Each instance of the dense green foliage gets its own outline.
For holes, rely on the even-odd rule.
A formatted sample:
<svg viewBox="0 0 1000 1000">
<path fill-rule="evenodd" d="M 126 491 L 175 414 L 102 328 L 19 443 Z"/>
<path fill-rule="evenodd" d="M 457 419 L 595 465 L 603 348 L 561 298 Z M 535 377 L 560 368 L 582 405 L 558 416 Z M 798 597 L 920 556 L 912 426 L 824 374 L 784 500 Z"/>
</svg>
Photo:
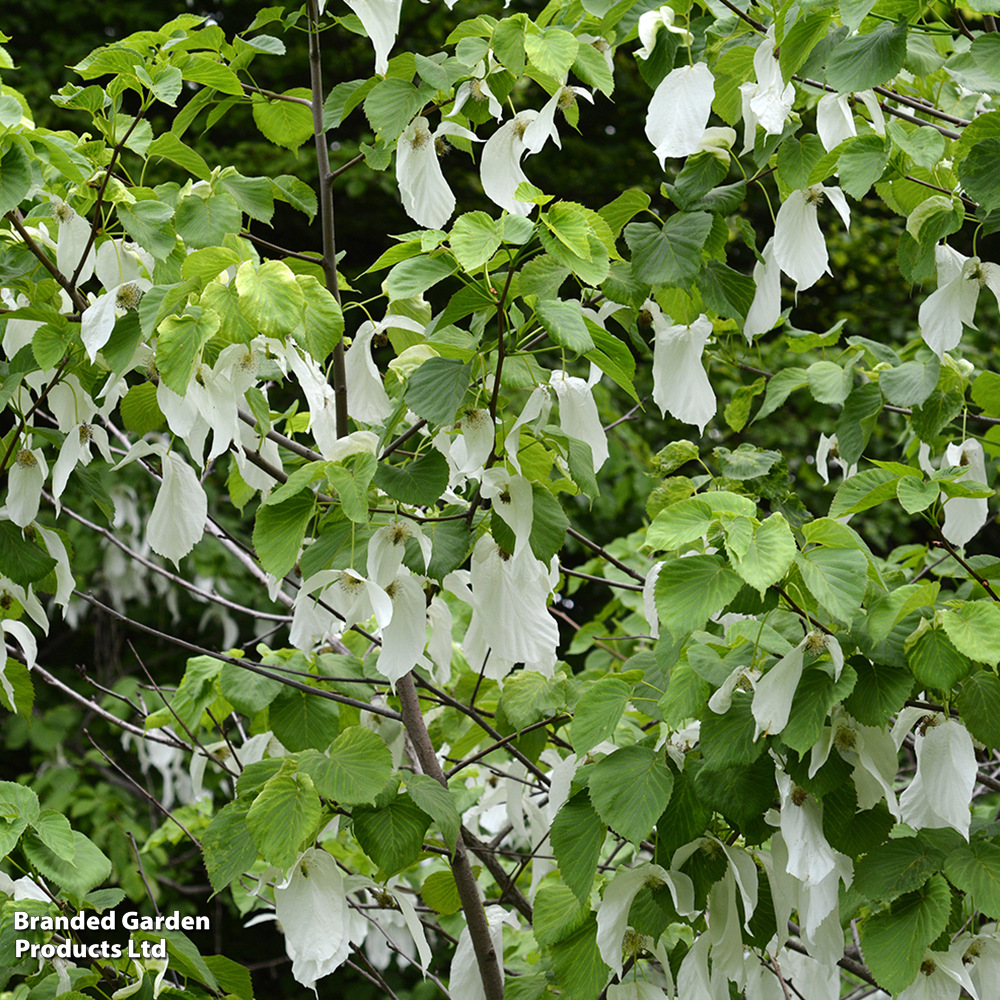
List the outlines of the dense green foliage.
<svg viewBox="0 0 1000 1000">
<path fill-rule="evenodd" d="M 9 652 L 0 679 L 5 770 L 0 791 L 0 996 L 238 996 L 281 994 L 593 1000 L 840 998 L 867 984 L 897 998 L 989 996 L 1000 976 L 1000 838 L 993 761 L 1000 742 L 1000 559 L 989 553 L 1000 383 L 994 370 L 1000 266 L 990 261 L 1000 214 L 1000 37 L 989 9 L 937 9 L 917 0 L 789 0 L 785 5 L 568 0 L 509 8 L 353 0 L 335 9 L 312 0 L 300 9 L 231 3 L 211 18 L 180 8 L 158 27 L 137 7 L 116 5 L 104 45 L 67 42 L 70 76 L 50 56 L 67 10 L 5 10 L 0 65 L 0 402 L 1 406 L 0 619 Z M 210 917 L 211 930 L 128 926 L 130 912 Z"/>
</svg>

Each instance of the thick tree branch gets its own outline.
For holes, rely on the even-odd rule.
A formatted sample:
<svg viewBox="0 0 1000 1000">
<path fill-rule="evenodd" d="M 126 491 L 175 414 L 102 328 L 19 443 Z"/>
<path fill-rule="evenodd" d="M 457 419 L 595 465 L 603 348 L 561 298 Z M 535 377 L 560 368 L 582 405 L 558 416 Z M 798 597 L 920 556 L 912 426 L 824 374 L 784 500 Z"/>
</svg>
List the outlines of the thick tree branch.
<svg viewBox="0 0 1000 1000">
<path fill-rule="evenodd" d="M 502 969 L 491 936 L 484 909 L 461 834 L 459 833 L 451 862 L 451 866 L 474 948 L 483 984 L 486 1000 L 503 1000 L 504 992 Z M 412 673 L 406 673 L 397 686 L 403 721 L 423 771 L 447 789 L 447 781 L 436 755 L 427 730 Z"/>
</svg>

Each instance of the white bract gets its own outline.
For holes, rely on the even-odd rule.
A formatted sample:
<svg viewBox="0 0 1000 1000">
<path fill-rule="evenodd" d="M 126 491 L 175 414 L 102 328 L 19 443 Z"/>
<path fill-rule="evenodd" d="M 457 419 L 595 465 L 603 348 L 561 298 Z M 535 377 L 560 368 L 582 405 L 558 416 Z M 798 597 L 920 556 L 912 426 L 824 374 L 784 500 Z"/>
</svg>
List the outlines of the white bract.
<svg viewBox="0 0 1000 1000">
<path fill-rule="evenodd" d="M 680 157 L 696 152 L 707 125 L 715 92 L 714 76 L 705 63 L 699 62 L 692 65 L 675 69 L 660 82 L 649 105 L 645 127 L 647 137 L 654 147 L 654 153 L 664 169 L 666 159 Z"/>
<path fill-rule="evenodd" d="M 42 449 L 22 447 L 17 450 L 9 467 L 7 501 L 6 507 L 9 518 L 19 527 L 25 527 L 35 519 L 39 510 L 42 487 L 48 475 L 48 468 Z"/>
<path fill-rule="evenodd" d="M 388 55 L 395 42 L 399 29 L 402 0 L 346 0 L 347 4 L 358 16 L 375 49 L 375 74 L 385 75 L 388 68 Z"/>
<path fill-rule="evenodd" d="M 521 159 L 529 151 L 524 138 L 527 130 L 539 115 L 536 110 L 524 110 L 497 129 L 485 144 L 481 161 L 481 178 L 485 194 L 497 205 L 514 215 L 529 216 L 536 207 L 534 203 L 522 202 L 516 199 L 515 193 L 519 185 L 528 180 L 521 167 Z"/>
<path fill-rule="evenodd" d="M 459 136 L 474 141 L 482 141 L 471 131 L 454 123 L 443 121 L 432 134 L 427 118 L 418 115 L 401 134 L 397 143 L 396 174 L 404 209 L 418 225 L 434 229 L 443 227 L 452 216 L 456 203 L 454 195 L 444 177 L 440 166 L 440 153 L 445 145 L 445 135 Z"/>
<path fill-rule="evenodd" d="M 601 378 L 601 370 L 592 364 L 588 380 L 570 376 L 561 371 L 553 371 L 550 376 L 550 384 L 556 393 L 559 403 L 560 427 L 569 436 L 584 442 L 590 447 L 594 471 L 598 472 L 610 456 L 607 440 L 592 393 L 592 388 Z"/>
<path fill-rule="evenodd" d="M 946 539 L 961 549 L 977 534 L 986 523 L 989 515 L 987 498 L 953 497 L 945 501 L 943 507 L 945 518 L 941 530 Z M 950 443 L 946 449 L 943 463 L 947 466 L 962 466 L 966 470 L 957 479 L 986 484 L 985 454 L 982 445 L 976 439 L 968 439 L 960 444 Z"/>
<path fill-rule="evenodd" d="M 851 101 L 852 97 L 861 99 L 872 117 L 871 126 L 878 135 L 885 135 L 885 124 L 884 117 L 876 96 L 873 91 L 867 90 L 853 94 L 828 94 L 820 99 L 816 111 L 817 131 L 825 149 L 830 151 L 841 142 L 858 134 Z"/>
<path fill-rule="evenodd" d="M 989 287 L 1000 304 L 1000 266 L 992 263 L 982 263 L 978 257 L 966 257 L 946 244 L 935 247 L 938 287 L 921 305 L 918 315 L 918 322 L 924 341 L 940 357 L 957 346 L 961 339 L 963 325 L 976 329 L 974 315 L 980 291 L 984 285 Z"/>
<path fill-rule="evenodd" d="M 593 104 L 593 95 L 583 87 L 567 86 L 564 79 L 562 84 L 546 103 L 536 117 L 524 131 L 523 141 L 529 153 L 538 153 L 544 146 L 548 139 L 552 139 L 557 148 L 561 148 L 561 141 L 555 123 L 555 114 L 557 110 L 565 111 L 575 104 L 578 95 Z"/>
<path fill-rule="evenodd" d="M 501 467 L 494 467 L 484 473 L 481 482 L 481 495 L 492 501 L 492 509 L 515 534 L 515 544 L 513 555 L 518 556 L 528 543 L 533 521 L 533 503 L 532 484 L 527 478 L 519 474 L 511 474 Z"/>
<path fill-rule="evenodd" d="M 832 461 L 840 468 L 846 480 L 857 474 L 857 463 L 850 465 L 844 462 L 839 453 L 839 442 L 836 434 L 828 436 L 821 433 L 815 459 L 816 469 L 825 484 L 829 484 L 829 465 Z"/>
<path fill-rule="evenodd" d="M 970 804 L 976 780 L 977 764 L 972 738 L 963 724 L 940 713 L 928 713 L 918 708 L 907 708 L 901 711 L 893 731 L 897 746 L 901 745 L 905 735 L 915 723 L 914 745 L 917 761 L 916 775 L 900 797 L 899 803 L 903 822 L 917 829 L 951 827 L 968 840 L 971 819 Z"/>
<path fill-rule="evenodd" d="M 467 926 L 461 932 L 450 970 L 449 990 L 451 995 L 462 1000 L 486 1000 L 482 979 L 470 932 Z M 497 905 L 489 905 L 484 908 L 491 942 L 498 959 L 503 955 L 503 929 L 504 923 L 517 930 L 518 924 L 516 916 Z M 501 980 L 505 977 L 502 959 L 498 962 Z"/>
<path fill-rule="evenodd" d="M 828 197 L 846 226 L 850 226 L 850 210 L 840 187 L 818 184 L 805 189 L 793 191 L 779 209 L 775 222 L 774 243 L 775 260 L 783 272 L 796 282 L 796 292 L 803 291 L 813 286 L 824 273 L 829 273 L 827 247 L 817 218 L 817 208 Z"/>
<path fill-rule="evenodd" d="M 488 65 L 483 61 L 478 62 L 472 69 L 472 78 L 461 83 L 456 91 L 452 110 L 445 117 L 453 117 L 459 114 L 469 98 L 475 102 L 487 102 L 490 113 L 498 122 L 502 120 L 503 112 L 502 106 L 490 89 L 488 83 L 489 76 L 504 69 L 494 58 L 492 50 L 488 52 Z"/>
<path fill-rule="evenodd" d="M 773 236 L 765 245 L 761 254 L 763 261 L 757 261 L 754 266 L 753 279 L 756 287 L 753 300 L 744 322 L 744 333 L 748 344 L 752 344 L 753 338 L 774 328 L 780 319 L 781 309 L 781 288 L 780 281 L 781 269 L 776 260 Z"/>
<path fill-rule="evenodd" d="M 297 982 L 315 991 L 316 981 L 334 972 L 346 959 L 350 951 L 347 893 L 342 875 L 334 858 L 324 850 L 313 847 L 303 853 L 274 893 L 276 916 L 284 932 L 286 952 L 292 961 L 292 972 Z"/>
<path fill-rule="evenodd" d="M 667 412 L 680 421 L 698 426 L 701 433 L 716 413 L 716 398 L 702 362 L 704 348 L 713 331 L 713 324 L 703 313 L 690 325 L 673 324 L 669 317 L 664 316 L 655 302 L 647 300 L 643 307 L 651 316 L 654 333 L 653 398 L 663 416 Z"/>
<path fill-rule="evenodd" d="M 142 263 L 148 274 L 152 269 L 152 262 L 148 254 L 131 244 L 126 244 L 120 240 L 108 240 L 99 247 L 96 253 L 95 273 L 107 292 L 85 310 L 81 317 L 81 338 L 89 358 L 93 363 L 98 352 L 107 342 L 111 335 L 118 315 L 137 308 L 144 292 L 151 288 L 153 284 L 139 271 Z"/>
<path fill-rule="evenodd" d="M 759 123 L 767 134 L 780 135 L 790 114 L 795 97 L 795 89 L 792 83 L 785 84 L 777 58 L 773 24 L 756 50 L 753 61 L 757 79 L 757 83 L 747 82 L 740 86 L 742 98 L 742 115 L 744 123 L 744 150 L 753 149 L 755 142 L 756 127 Z"/>
<path fill-rule="evenodd" d="M 682 44 L 689 45 L 693 42 L 693 35 L 685 28 L 675 26 L 676 11 L 669 6 L 664 5 L 654 10 L 647 11 L 639 16 L 638 31 L 639 39 L 643 46 L 634 53 L 636 57 L 645 60 L 650 57 L 655 47 L 657 36 L 661 27 L 666 28 L 668 32 L 678 35 Z"/>
<path fill-rule="evenodd" d="M 377 324 L 367 319 L 358 329 L 351 345 L 345 353 L 344 363 L 348 389 L 348 414 L 357 421 L 370 424 L 381 424 L 393 413 L 393 404 L 385 390 L 382 380 L 371 354 L 372 338 L 388 329 L 394 327 L 420 333 L 424 332 L 424 324 L 404 316 L 389 315 Z M 323 390 L 324 406 L 328 397 L 326 390 Z M 332 387 L 328 393 L 332 397 Z"/>
</svg>

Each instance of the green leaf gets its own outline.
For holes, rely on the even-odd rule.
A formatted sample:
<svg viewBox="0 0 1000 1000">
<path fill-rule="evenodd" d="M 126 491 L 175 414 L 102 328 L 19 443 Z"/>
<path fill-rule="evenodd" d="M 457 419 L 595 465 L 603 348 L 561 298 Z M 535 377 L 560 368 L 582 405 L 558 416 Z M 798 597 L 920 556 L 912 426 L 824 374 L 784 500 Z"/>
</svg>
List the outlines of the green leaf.
<svg viewBox="0 0 1000 1000">
<path fill-rule="evenodd" d="M 74 330 L 70 327 L 59 328 L 51 324 L 46 324 L 37 329 L 32 339 L 32 352 L 37 363 L 43 369 L 49 369 L 57 366 L 66 354 L 75 341 Z"/>
<path fill-rule="evenodd" d="M 906 988 L 917 977 L 926 948 L 944 931 L 950 911 L 951 896 L 947 883 L 941 875 L 933 875 L 919 890 L 906 894 L 895 901 L 890 910 L 871 915 L 860 923 L 862 949 L 869 968 L 879 985 L 894 994 Z"/>
<path fill-rule="evenodd" d="M 595 811 L 586 792 L 578 792 L 560 809 L 552 823 L 552 831 L 549 835 L 554 855 L 564 882 L 570 887 L 582 904 L 590 899 L 590 888 L 593 884 L 598 862 L 607 832 L 607 827 Z"/>
<path fill-rule="evenodd" d="M 311 108 L 303 104 L 280 99 L 268 100 L 255 92 L 252 102 L 252 114 L 256 125 L 265 138 L 279 146 L 295 151 L 305 142 L 312 138 L 314 126 Z M 305 88 L 295 88 L 286 92 L 283 96 L 311 99 L 311 92 Z"/>
<path fill-rule="evenodd" d="M 461 827 L 461 819 L 453 798 L 448 789 L 432 777 L 425 774 L 414 773 L 407 776 L 405 780 L 407 791 L 417 806 L 430 816 L 438 825 L 450 849 L 454 850 Z"/>
<path fill-rule="evenodd" d="M 908 665 L 917 681 L 921 686 L 949 693 L 957 682 L 969 674 L 973 666 L 972 662 L 955 648 L 945 631 L 931 626 L 919 632 L 916 639 L 908 641 L 907 656 Z"/>
<path fill-rule="evenodd" d="M 252 716 L 270 704 L 286 687 L 279 681 L 227 662 L 222 668 L 219 677 L 220 690 L 226 699 L 234 708 L 248 716 Z"/>
<path fill-rule="evenodd" d="M 836 430 L 841 458 L 849 465 L 857 463 L 861 456 L 873 431 L 882 408 L 882 396 L 877 385 L 870 383 L 856 387 L 850 394 L 845 402 Z"/>
<path fill-rule="evenodd" d="M 589 915 L 589 905 L 583 905 L 573 892 L 567 886 L 552 882 L 546 882 L 539 886 L 534 902 L 533 930 L 536 941 L 543 947 L 550 946 L 563 940 L 581 927 Z"/>
<path fill-rule="evenodd" d="M 654 824 L 669 803 L 673 787 L 673 776 L 660 755 L 646 747 L 632 745 L 618 750 L 603 758 L 594 768 L 590 775 L 589 788 L 591 800 L 603 822 L 616 832 L 636 845 L 650 834 Z"/>
<path fill-rule="evenodd" d="M 919 888 L 941 867 L 941 853 L 932 849 L 919 837 L 904 837 L 881 844 L 858 862 L 855 871 L 857 889 L 870 900 L 891 902 L 903 894 Z"/>
<path fill-rule="evenodd" d="M 344 330 L 344 321 L 342 309 L 336 299 L 320 281 L 311 275 L 298 274 L 295 278 L 303 292 L 305 309 L 303 317 L 305 344 L 311 356 L 322 364 L 329 356 L 340 341 Z"/>
<path fill-rule="evenodd" d="M 957 701 L 962 720 L 974 738 L 981 742 L 990 750 L 1000 746 L 1000 680 L 991 670 L 978 670 L 964 680 Z"/>
<path fill-rule="evenodd" d="M 209 283 L 229 267 L 240 264 L 240 259 L 235 250 L 223 247 L 211 247 L 196 251 L 186 257 L 182 265 L 182 276 L 185 280 L 194 279 L 204 284 Z"/>
<path fill-rule="evenodd" d="M 845 192 L 859 201 L 882 176 L 888 163 L 891 146 L 883 137 L 876 135 L 862 135 L 849 140 L 837 163 L 840 185 Z"/>
<path fill-rule="evenodd" d="M 564 703 L 564 698 L 559 681 L 549 678 L 537 671 L 523 670 L 510 675 L 504 686 L 500 701 L 500 706 L 510 724 L 517 730 L 548 717 L 555 713 Z"/>
<path fill-rule="evenodd" d="M 810 390 L 816 402 L 841 406 L 853 388 L 853 368 L 845 368 L 833 362 L 819 361 L 811 365 L 807 371 Z"/>
<path fill-rule="evenodd" d="M 730 710 L 721 715 L 703 707 L 703 715 L 701 729 L 701 746 L 706 767 L 716 770 L 749 765 L 759 757 L 766 745 L 766 740 L 754 741 L 756 724 L 751 711 L 753 696 L 746 692 L 736 691 L 733 695 Z"/>
<path fill-rule="evenodd" d="M 184 143 L 172 132 L 164 132 L 149 145 L 147 152 L 148 157 L 162 157 L 176 163 L 199 179 L 207 181 L 211 178 L 211 171 L 203 157 L 189 146 Z"/>
<path fill-rule="evenodd" d="M 246 816 L 252 802 L 245 797 L 229 803 L 214 817 L 202 835 L 202 852 L 209 879 L 216 892 L 220 891 L 253 867 L 258 855 L 257 849 L 246 822 Z"/>
<path fill-rule="evenodd" d="M 215 247 L 221 245 L 226 235 L 239 233 L 242 224 L 243 216 L 234 198 L 228 194 L 223 193 L 204 198 L 194 194 L 180 201 L 175 212 L 174 221 L 177 232 L 189 247 L 196 248 Z"/>
<path fill-rule="evenodd" d="M 614 89 L 614 82 L 613 75 L 602 53 L 590 44 L 580 44 L 572 69 L 573 73 L 584 83 L 601 91 L 606 96 L 610 97 Z"/>
<path fill-rule="evenodd" d="M 218 313 L 200 306 L 189 306 L 183 315 L 167 315 L 157 328 L 156 363 L 161 380 L 178 395 L 185 395 L 203 346 L 218 332 L 222 321 Z"/>
<path fill-rule="evenodd" d="M 317 213 L 318 205 L 316 193 L 311 187 L 297 177 L 290 175 L 281 175 L 271 180 L 272 190 L 275 197 L 288 203 L 293 207 L 305 214 L 311 222 Z"/>
<path fill-rule="evenodd" d="M 913 160 L 915 164 L 926 169 L 931 169 L 936 166 L 944 154 L 946 143 L 945 137 L 935 129 L 929 126 L 909 127 L 898 121 L 893 121 L 887 125 L 887 133 L 902 152 Z"/>
<path fill-rule="evenodd" d="M 450 915 L 458 912 L 461 908 L 461 901 L 453 873 L 449 870 L 433 872 L 424 881 L 420 893 L 425 903 L 436 912 L 442 915 Z"/>
<path fill-rule="evenodd" d="M 744 828 L 760 817 L 770 807 L 777 795 L 773 762 L 767 755 L 762 755 L 751 764 L 717 769 L 709 766 L 702 766 L 697 770 L 694 781 L 694 789 L 702 809 L 715 810 L 739 827 Z M 700 829 L 678 847 L 703 834 L 710 817 L 706 816 Z M 667 829 L 674 821 L 674 817 L 667 815 Z M 658 825 L 658 848 L 660 835 L 664 822 Z M 674 803 L 679 806 L 678 794 L 675 790 Z M 685 763 L 685 774 L 689 766 Z M 678 819 L 679 824 L 686 821 Z M 669 863 L 668 855 L 665 859 Z"/>
<path fill-rule="evenodd" d="M 290 268 L 281 261 L 268 260 L 257 268 L 252 261 L 246 261 L 238 269 L 235 280 L 240 311 L 256 333 L 281 338 L 293 332 L 302 320 L 305 298 L 302 288 Z"/>
<path fill-rule="evenodd" d="M 801 189 L 807 187 L 812 169 L 825 153 L 822 142 L 817 135 L 805 135 L 801 141 L 792 137 L 785 140 L 779 147 L 777 155 L 777 170 L 784 181 L 791 189 Z"/>
<path fill-rule="evenodd" d="M 592 749 L 613 734 L 629 700 L 632 687 L 618 678 L 606 677 L 596 682 L 586 689 L 577 704 L 571 729 L 571 737 L 574 750 L 578 757 L 582 757 Z"/>
<path fill-rule="evenodd" d="M 555 299 L 542 299 L 536 303 L 536 312 L 540 323 L 554 342 L 577 354 L 582 354 L 594 350 L 595 346 L 584 320 L 578 303 L 565 302 Z"/>
<path fill-rule="evenodd" d="M 283 870 L 289 869 L 294 863 L 303 844 L 314 835 L 322 812 L 319 798 L 309 776 L 293 773 L 294 765 L 289 762 L 283 765 L 281 771 L 266 782 L 247 813 L 246 824 L 261 854 L 265 860 Z"/>
<path fill-rule="evenodd" d="M 392 268 L 385 282 L 385 291 L 391 301 L 399 299 L 407 299 L 422 295 L 426 291 L 455 272 L 457 268 L 450 254 L 441 254 L 437 256 L 416 256 L 400 262 Z"/>
<path fill-rule="evenodd" d="M 79 831 L 73 831 L 74 844 L 72 860 L 66 860 L 58 855 L 34 833 L 28 833 L 21 839 L 21 845 L 29 861 L 40 874 L 60 886 L 67 894 L 81 898 L 108 878 L 112 871 L 112 863 L 91 840 Z"/>
<path fill-rule="evenodd" d="M 836 683 L 822 666 L 808 668 L 803 673 L 794 696 L 788 723 L 781 733 L 781 740 L 804 757 L 820 737 L 830 709 L 853 689 L 858 677 L 850 665 L 846 664 L 840 677 Z"/>
<path fill-rule="evenodd" d="M 779 63 L 784 81 L 790 82 L 792 77 L 804 63 L 817 45 L 825 38 L 832 19 L 832 10 L 816 9 L 801 15 L 780 43 Z"/>
<path fill-rule="evenodd" d="M 74 860 L 76 848 L 74 833 L 64 814 L 48 809 L 41 812 L 31 824 L 44 845 L 61 860 L 70 863 Z"/>
<path fill-rule="evenodd" d="M 707 212 L 679 212 L 669 218 L 662 228 L 655 223 L 631 223 L 625 227 L 625 239 L 632 253 L 632 269 L 637 279 L 651 285 L 674 285 L 683 288 L 696 277 L 702 265 L 702 249 L 712 227 L 712 214 Z"/>
<path fill-rule="evenodd" d="M 17 208 L 26 196 L 32 184 L 32 173 L 31 162 L 25 150 L 18 144 L 14 142 L 0 158 L 0 216 Z"/>
<path fill-rule="evenodd" d="M 826 75 L 827 82 L 841 93 L 855 92 L 883 84 L 897 74 L 902 67 L 906 57 L 907 23 L 903 19 L 897 25 L 881 22 L 871 34 L 858 35 L 844 39 L 834 49 L 827 62 Z"/>
<path fill-rule="evenodd" d="M 118 201 L 116 208 L 118 219 L 127 234 L 149 252 L 158 260 L 165 260 L 172 252 L 176 244 L 176 235 L 171 222 L 175 210 L 166 203 L 156 200 L 142 200 L 130 205 Z"/>
<path fill-rule="evenodd" d="M 271 179 L 264 177 L 244 177 L 231 167 L 227 167 L 218 177 L 217 186 L 233 197 L 241 211 L 252 218 L 269 224 L 274 212 L 274 197 Z"/>
<path fill-rule="evenodd" d="M 854 689 L 843 703 L 852 716 L 865 725 L 881 727 L 902 708 L 913 687 L 913 677 L 907 671 L 890 666 L 870 662 L 867 658 L 860 657 L 850 660 L 858 675 Z"/>
<path fill-rule="evenodd" d="M 910 514 L 914 514 L 924 510 L 937 499 L 940 492 L 940 485 L 936 482 L 925 482 L 917 475 L 905 475 L 898 480 L 896 493 L 902 507 Z"/>
<path fill-rule="evenodd" d="M 350 520 L 357 524 L 367 524 L 369 516 L 368 505 L 368 488 L 378 469 L 386 466 L 378 466 L 375 456 L 367 452 L 362 452 L 345 459 L 343 463 L 330 463 L 326 470 L 327 479 L 332 489 L 337 493 L 344 511 Z"/>
<path fill-rule="evenodd" d="M 753 279 L 716 260 L 709 260 L 698 276 L 698 287 L 706 304 L 721 315 L 742 321 L 746 316 L 752 304 L 756 290 L 756 286 Z M 767 384 L 758 380 L 761 384 L 755 395 Z M 742 387 L 737 393 L 746 391 L 747 387 Z"/>
<path fill-rule="evenodd" d="M 156 386 L 151 382 L 145 382 L 131 387 L 119 403 L 123 423 L 125 428 L 137 436 L 141 436 L 162 426 L 165 419 L 156 399 Z"/>
<path fill-rule="evenodd" d="M 568 937 L 551 947 L 553 970 L 565 1000 L 596 1000 L 608 980 L 610 971 L 602 959 L 596 942 L 597 930 L 596 915 L 591 914 L 581 928 Z"/>
<path fill-rule="evenodd" d="M 1000 847 L 988 841 L 973 841 L 967 846 L 962 846 L 948 854 L 945 864 L 945 874 L 954 886 L 964 892 L 971 894 L 973 908 L 994 919 L 1000 918 Z"/>
<path fill-rule="evenodd" d="M 384 875 L 388 877 L 408 867 L 416 861 L 421 853 L 424 835 L 432 819 L 415 804 L 409 795 L 403 794 L 379 810 L 356 809 L 354 816 L 354 832 L 363 850 L 379 867 Z"/>
<path fill-rule="evenodd" d="M 460 360 L 441 357 L 433 357 L 424 362 L 410 377 L 405 394 L 406 404 L 419 416 L 434 423 L 449 424 L 454 422 L 457 410 L 463 400 L 471 382 L 471 365 Z"/>
<path fill-rule="evenodd" d="M 497 222 L 484 212 L 476 211 L 463 214 L 455 220 L 449 238 L 449 243 L 458 262 L 468 272 L 476 271 L 492 258 L 499 248 L 501 240 Z"/>
<path fill-rule="evenodd" d="M 337 703 L 332 700 L 309 694 L 298 689 L 288 689 L 269 706 L 269 724 L 278 740 L 292 753 L 312 748 L 323 749 L 330 745 L 338 730 L 339 710 Z"/>
<path fill-rule="evenodd" d="M 532 482 L 533 510 L 533 518 L 529 541 L 529 545 L 535 558 L 547 565 L 563 546 L 566 531 L 569 527 L 569 521 L 558 500 L 544 485 Z"/>
<path fill-rule="evenodd" d="M 564 79 L 576 60 L 579 47 L 578 41 L 571 31 L 561 27 L 547 27 L 536 33 L 530 31 L 526 33 L 524 40 L 525 53 L 532 64 L 544 74 L 557 80 Z"/>
<path fill-rule="evenodd" d="M 676 639 L 704 626 L 709 617 L 726 607 L 736 596 L 743 584 L 741 578 L 727 567 L 720 557 L 703 555 L 670 560 L 662 567 L 655 586 L 655 601 L 660 622 Z"/>
<path fill-rule="evenodd" d="M 296 496 L 280 504 L 259 507 L 257 512 L 253 536 L 254 547 L 261 564 L 266 571 L 280 578 L 287 574 L 295 565 L 306 529 L 314 510 L 315 498 L 311 490 L 304 490 Z"/>
<path fill-rule="evenodd" d="M 1000 207 L 1000 137 L 990 137 L 974 144 L 967 156 L 958 163 L 959 178 L 968 196 L 979 203 L 982 210 L 988 212 Z"/>
<path fill-rule="evenodd" d="M 879 373 L 879 386 L 886 398 L 892 405 L 909 407 L 923 404 L 936 387 L 940 373 L 940 363 L 935 356 L 930 362 L 912 361 L 906 362 L 896 367 Z"/>
<path fill-rule="evenodd" d="M 393 142 L 420 111 L 425 99 L 421 92 L 408 81 L 398 78 L 387 78 L 376 84 L 366 96 L 364 102 L 364 111 L 375 133 L 387 142 Z"/>
<path fill-rule="evenodd" d="M 624 226 L 636 215 L 648 208 L 650 201 L 649 195 L 644 191 L 638 188 L 630 188 L 599 210 L 598 214 L 606 221 L 613 235 L 617 238 Z"/>
<path fill-rule="evenodd" d="M 0 521 L 0 573 L 21 587 L 25 587 L 42 579 L 56 567 L 56 560 L 47 555 L 39 546 L 24 539 L 22 530 L 10 521 Z"/>
<path fill-rule="evenodd" d="M 755 528 L 753 535 L 745 552 L 738 556 L 729 552 L 734 569 L 744 581 L 762 594 L 770 586 L 783 578 L 794 560 L 797 550 L 790 526 L 782 514 L 776 512 Z"/>
<path fill-rule="evenodd" d="M 977 662 L 995 665 L 1000 661 L 1000 609 L 994 603 L 985 601 L 966 601 L 953 610 L 944 611 L 939 619 L 948 637 L 959 652 Z"/>
<path fill-rule="evenodd" d="M 809 590 L 834 618 L 846 624 L 850 625 L 863 600 L 867 584 L 868 561 L 864 553 L 854 549 L 831 548 L 823 546 L 796 554 L 795 561 Z"/>
<path fill-rule="evenodd" d="M 898 476 L 886 469 L 876 468 L 867 470 L 844 481 L 838 489 L 829 511 L 829 517 L 835 518 L 869 509 L 895 497 L 897 493 Z"/>
<path fill-rule="evenodd" d="M 24 831 L 38 819 L 41 810 L 37 794 L 26 786 L 11 781 L 0 781 L 0 820 L 3 824 L 0 828 L 0 850 L 5 856 L 13 850 Z"/>
<path fill-rule="evenodd" d="M 206 56 L 195 54 L 190 57 L 181 70 L 184 80 L 195 82 L 233 96 L 242 97 L 244 92 L 237 76 L 229 67 Z"/>
<path fill-rule="evenodd" d="M 374 476 L 374 483 L 393 499 L 406 504 L 425 506 L 434 504 L 447 487 L 449 474 L 447 462 L 442 454 L 435 450 L 403 466 L 393 466 L 385 462 L 379 464 Z"/>
</svg>

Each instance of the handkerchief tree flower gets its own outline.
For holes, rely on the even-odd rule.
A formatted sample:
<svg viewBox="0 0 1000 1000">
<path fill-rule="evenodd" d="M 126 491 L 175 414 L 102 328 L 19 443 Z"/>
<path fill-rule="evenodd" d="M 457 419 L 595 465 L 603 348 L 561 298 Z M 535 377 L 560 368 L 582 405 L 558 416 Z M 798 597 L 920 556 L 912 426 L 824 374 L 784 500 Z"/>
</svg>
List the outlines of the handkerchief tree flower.
<svg viewBox="0 0 1000 1000">
<path fill-rule="evenodd" d="M 0 786 L 0 992 L 14 996 L 261 995 L 265 967 L 272 992 L 594 1000 L 833 1000 L 863 990 L 898 999 L 993 995 L 1000 968 L 1000 841 L 996 830 L 1000 630 L 995 495 L 1000 389 L 995 360 L 1000 155 L 992 14 L 834 5 L 664 5 L 555 0 L 542 9 L 311 0 L 295 11 L 263 6 L 252 21 L 214 23 L 191 11 L 103 46 L 76 64 L 41 126 L 17 86 L 24 39 L 0 37 L 0 454 L 0 732 L 7 768 Z M 94 956 L 90 922 L 125 912 L 198 913 L 211 895 L 212 935 L 133 933 L 128 954 Z M 244 120 L 257 131 L 254 162 L 211 141 Z M 7 933 L 25 914 L 43 926 Z M 441 160 L 450 142 L 474 155 Z"/>
</svg>

